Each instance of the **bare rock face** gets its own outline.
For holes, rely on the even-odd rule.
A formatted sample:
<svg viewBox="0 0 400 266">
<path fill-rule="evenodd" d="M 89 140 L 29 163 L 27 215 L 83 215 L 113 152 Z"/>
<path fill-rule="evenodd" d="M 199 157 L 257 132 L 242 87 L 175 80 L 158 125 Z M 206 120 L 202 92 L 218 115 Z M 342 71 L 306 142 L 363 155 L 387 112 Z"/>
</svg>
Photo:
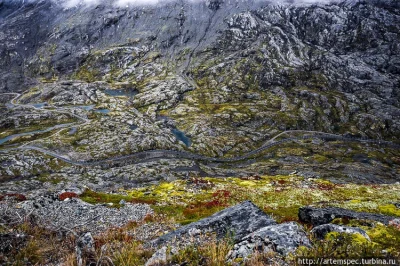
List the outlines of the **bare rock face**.
<svg viewBox="0 0 400 266">
<path fill-rule="evenodd" d="M 228 262 L 240 258 L 245 259 L 256 251 L 265 252 L 271 251 L 285 255 L 296 250 L 300 246 L 312 246 L 305 232 L 300 225 L 294 222 L 278 224 L 250 201 L 246 201 L 237 205 L 221 211 L 209 217 L 182 227 L 175 231 L 164 235 L 152 242 L 152 246 L 161 246 L 147 262 L 145 266 L 160 265 L 157 263 L 165 263 L 169 257 L 178 252 L 181 247 L 187 244 L 200 243 L 207 240 L 200 237 L 209 233 L 215 233 L 218 239 L 224 237 L 231 233 L 236 243 L 234 247 L 229 253 L 227 257 Z M 166 245 L 170 245 L 171 249 L 167 251 Z"/>
<path fill-rule="evenodd" d="M 207 0 L 206 3 L 207 7 L 210 9 L 215 11 L 219 9 L 223 3 L 223 1 L 221 0 Z"/>
<path fill-rule="evenodd" d="M 377 221 L 382 223 L 388 225 L 390 221 L 394 220 L 396 217 L 389 216 L 380 214 L 369 213 L 363 212 L 358 212 L 336 207 L 316 208 L 318 207 L 306 206 L 308 207 L 303 207 L 299 209 L 299 213 L 298 215 L 300 220 L 307 223 L 310 223 L 315 226 L 316 225 L 328 224 L 336 218 L 344 218 L 351 219 L 364 220 Z"/>
<path fill-rule="evenodd" d="M 229 234 L 233 235 L 235 240 L 238 241 L 243 237 L 263 227 L 276 224 L 275 220 L 274 220 L 251 202 L 249 200 L 244 202 L 223 210 L 199 221 L 181 227 L 175 231 L 164 235 L 152 242 L 153 246 L 159 246 L 167 243 L 175 239 L 182 239 L 186 237 L 193 237 L 212 232 L 216 234 L 218 238 L 223 238 Z"/>
<path fill-rule="evenodd" d="M 4 1 L 0 9 L 0 92 L 19 91 L 36 87 L 44 89 L 43 100 L 53 99 L 56 105 L 102 103 L 100 94 L 95 94 L 95 82 L 102 82 L 99 88 L 119 84 L 133 85 L 139 92 L 133 99 L 132 104 L 137 110 L 145 109 L 152 119 L 162 110 L 167 110 L 180 127 L 191 120 L 190 135 L 195 136 L 194 149 L 204 154 L 222 154 L 239 144 L 243 136 L 256 142 L 270 132 L 291 129 L 314 130 L 333 133 L 361 135 L 376 139 L 397 140 L 400 132 L 400 83 L 399 4 L 394 1 L 334 1 L 328 4 L 305 5 L 289 0 L 277 5 L 275 1 L 231 1 L 215 0 L 193 1 L 168 1 L 159 5 L 140 6 L 118 7 L 105 0 L 96 1 L 98 5 L 83 5 L 66 9 L 56 1 Z M 212 105 L 238 103 L 251 107 L 231 109 L 203 111 L 203 100 Z M 382 169 L 374 171 L 373 178 L 383 171 L 393 180 L 397 169 Z M 61 84 L 69 79 L 85 81 L 90 84 Z M 242 150 L 250 148 L 242 144 L 238 149 Z M 220 141 L 229 134 L 229 141 Z M 44 81 L 46 86 L 36 85 Z"/>
</svg>

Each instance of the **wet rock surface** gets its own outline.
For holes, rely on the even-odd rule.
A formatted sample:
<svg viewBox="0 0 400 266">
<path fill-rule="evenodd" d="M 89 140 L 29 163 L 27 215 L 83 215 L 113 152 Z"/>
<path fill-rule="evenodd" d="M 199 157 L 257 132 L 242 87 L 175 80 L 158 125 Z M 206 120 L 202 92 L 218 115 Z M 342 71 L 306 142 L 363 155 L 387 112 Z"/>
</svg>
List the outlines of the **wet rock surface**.
<svg viewBox="0 0 400 266">
<path fill-rule="evenodd" d="M 304 222 L 309 223 L 313 225 L 319 225 L 328 224 L 336 218 L 341 218 L 363 220 L 367 220 L 380 222 L 387 225 L 392 220 L 396 218 L 396 217 L 379 214 L 360 212 L 334 207 L 330 207 L 322 208 L 307 206 L 308 207 L 303 207 L 299 209 L 299 219 Z"/>
</svg>

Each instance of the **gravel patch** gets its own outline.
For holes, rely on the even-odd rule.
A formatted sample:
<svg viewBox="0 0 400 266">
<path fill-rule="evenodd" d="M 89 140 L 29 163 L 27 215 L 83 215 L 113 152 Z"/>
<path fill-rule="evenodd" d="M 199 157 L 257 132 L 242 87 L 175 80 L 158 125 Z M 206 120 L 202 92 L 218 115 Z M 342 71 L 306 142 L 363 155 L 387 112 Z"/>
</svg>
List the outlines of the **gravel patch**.
<svg viewBox="0 0 400 266">
<path fill-rule="evenodd" d="M 0 204 L 0 214 L 9 217 L 15 216 L 20 217 L 24 217 L 31 216 L 36 223 L 52 230 L 65 230 L 79 232 L 91 232 L 94 234 L 98 234 L 111 227 L 119 227 L 124 225 L 131 221 L 140 221 L 153 212 L 149 205 L 145 204 L 132 204 L 128 203 L 120 208 L 112 208 L 103 204 L 98 204 L 94 205 L 84 202 L 78 198 L 74 198 L 63 201 L 56 200 L 46 197 L 40 197 L 34 200 L 30 200 L 15 204 Z"/>
</svg>

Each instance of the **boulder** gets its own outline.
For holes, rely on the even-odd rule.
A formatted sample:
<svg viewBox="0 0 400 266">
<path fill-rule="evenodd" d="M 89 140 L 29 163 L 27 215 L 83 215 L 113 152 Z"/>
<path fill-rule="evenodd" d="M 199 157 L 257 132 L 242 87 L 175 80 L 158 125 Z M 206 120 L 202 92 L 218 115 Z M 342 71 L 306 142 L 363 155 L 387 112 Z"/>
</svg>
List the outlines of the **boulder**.
<svg viewBox="0 0 400 266">
<path fill-rule="evenodd" d="M 327 234 L 331 232 L 345 233 L 350 234 L 359 234 L 366 238 L 366 239 L 370 240 L 370 239 L 366 232 L 360 228 L 356 227 L 352 227 L 340 225 L 332 224 L 323 224 L 325 225 L 320 225 L 313 228 L 311 232 L 316 238 L 321 240 L 324 239 Z"/>
<path fill-rule="evenodd" d="M 95 259 L 96 255 L 95 250 L 95 245 L 94 240 L 90 232 L 88 232 L 83 234 L 78 238 L 76 246 L 76 254 L 77 262 L 78 266 L 82 266 L 84 261 L 86 265 L 96 265 L 96 261 Z"/>
<path fill-rule="evenodd" d="M 319 208 L 310 206 L 306 206 L 299 209 L 299 213 L 298 214 L 300 221 L 310 223 L 315 226 L 324 224 L 328 224 L 336 218 L 342 218 L 362 220 L 367 220 L 380 222 L 386 225 L 388 225 L 390 221 L 396 218 L 395 217 L 379 214 L 362 212 L 358 212 L 346 209 L 335 207 L 331 207 Z"/>
<path fill-rule="evenodd" d="M 187 237 L 194 237 L 194 236 L 212 232 L 216 234 L 217 238 L 222 238 L 232 233 L 235 241 L 238 241 L 247 235 L 263 227 L 276 224 L 275 220 L 265 213 L 250 201 L 246 201 L 239 204 L 221 211 L 211 216 L 190 224 L 181 227 L 175 231 L 166 234 L 155 240 L 151 244 L 154 246 L 160 246 L 175 239 L 181 239 Z"/>
<path fill-rule="evenodd" d="M 165 246 L 156 251 L 152 256 L 146 263 L 145 266 L 151 266 L 164 265 L 167 261 L 167 247 Z"/>
<path fill-rule="evenodd" d="M 394 219 L 390 221 L 389 220 L 389 225 L 392 226 L 393 226 L 400 230 L 400 218 L 396 218 L 398 219 Z"/>
<path fill-rule="evenodd" d="M 310 248 L 311 244 L 304 230 L 295 222 L 290 222 L 281 224 L 266 226 L 244 237 L 239 243 L 235 244 L 233 248 L 229 253 L 227 257 L 228 261 L 233 261 L 236 259 L 241 258 L 245 259 L 250 256 L 256 251 L 264 253 L 273 251 L 285 256 L 289 253 L 295 251 L 300 246 L 306 246 Z"/>
</svg>

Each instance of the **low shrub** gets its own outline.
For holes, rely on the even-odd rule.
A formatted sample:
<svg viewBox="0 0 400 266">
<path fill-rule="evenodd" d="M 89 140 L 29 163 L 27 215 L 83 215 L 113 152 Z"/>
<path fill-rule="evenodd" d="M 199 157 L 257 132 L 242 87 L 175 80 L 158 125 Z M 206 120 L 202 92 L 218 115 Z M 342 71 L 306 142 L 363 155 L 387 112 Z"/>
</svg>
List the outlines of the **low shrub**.
<svg viewBox="0 0 400 266">
<path fill-rule="evenodd" d="M 60 201 L 63 201 L 68 198 L 77 198 L 79 197 L 78 194 L 77 194 L 73 192 L 63 192 L 65 193 L 61 193 L 58 198 L 59 198 Z"/>
</svg>

